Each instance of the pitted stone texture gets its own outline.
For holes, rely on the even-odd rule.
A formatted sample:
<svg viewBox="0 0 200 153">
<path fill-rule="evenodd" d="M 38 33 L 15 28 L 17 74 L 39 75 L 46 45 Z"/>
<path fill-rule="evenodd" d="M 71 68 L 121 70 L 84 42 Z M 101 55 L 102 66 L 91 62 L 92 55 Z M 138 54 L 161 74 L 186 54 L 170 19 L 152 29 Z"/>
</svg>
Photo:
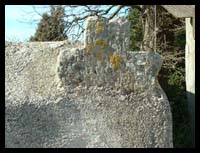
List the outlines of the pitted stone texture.
<svg viewBox="0 0 200 153">
<path fill-rule="evenodd" d="M 115 18 L 109 21 L 108 25 L 109 37 L 109 45 L 120 54 L 123 55 L 129 50 L 130 34 L 130 22 L 124 17 L 117 17 L 119 18 Z"/>
<path fill-rule="evenodd" d="M 102 60 L 107 57 L 102 56 L 104 55 L 111 55 L 113 51 L 113 49 L 109 47 L 108 40 L 109 42 L 109 36 L 108 38 L 109 33 L 107 24 L 107 20 L 103 18 L 93 17 L 91 17 L 87 19 L 86 26 L 87 27 L 85 33 L 85 44 L 86 52 L 91 54 L 94 55 L 95 58 L 100 61 L 101 60 Z"/>
<path fill-rule="evenodd" d="M 125 17 L 121 17 L 115 18 L 109 21 L 108 20 L 104 18 L 101 18 L 94 16 L 87 18 L 86 24 L 85 39 L 85 45 L 86 49 L 88 46 L 90 49 L 90 45 L 94 44 L 96 48 L 96 49 L 93 50 L 99 50 L 103 47 L 100 48 L 96 45 L 95 44 L 96 40 L 102 40 L 107 44 L 104 46 L 109 46 L 112 50 L 122 55 L 124 55 L 129 48 L 130 36 L 130 23 Z M 106 53 L 110 53 L 109 48 L 106 49 L 108 49 Z"/>
<path fill-rule="evenodd" d="M 142 147 L 147 148 L 166 147 L 164 148 L 173 147 L 172 136 L 172 118 L 169 103 L 166 96 L 157 81 L 157 74 L 162 63 L 161 57 L 157 53 L 139 52 L 125 52 L 126 56 L 115 51 L 106 60 L 98 60 L 95 54 L 88 54 L 87 47 L 75 46 L 71 46 L 65 42 L 56 42 L 48 43 L 44 42 L 36 43 L 5 43 L 5 69 L 6 73 L 5 77 L 5 101 L 6 105 L 5 116 L 5 143 L 6 147 L 11 148 L 17 147 L 28 148 L 91 148 L 98 147 L 109 148 L 126 147 L 135 148 Z M 96 34 L 98 38 L 98 32 L 102 31 L 99 24 L 99 29 Z M 113 69 L 113 64 L 117 65 L 118 69 Z M 60 90 L 57 85 L 65 88 Z M 98 50 L 93 48 L 93 52 Z M 102 44 L 101 41 L 96 44 Z"/>
<path fill-rule="evenodd" d="M 125 17 L 115 18 L 109 21 L 107 19 L 94 16 L 87 18 L 86 24 L 85 39 L 84 38 L 86 51 L 95 54 L 99 51 L 104 51 L 98 54 L 108 55 L 112 55 L 113 52 L 116 52 L 124 57 L 126 52 L 129 48 L 130 34 L 130 23 Z"/>
<path fill-rule="evenodd" d="M 124 18 L 120 18 L 112 20 L 109 23 L 107 19 L 94 16 L 88 18 L 86 23 L 85 42 L 85 53 L 89 56 L 85 56 L 85 63 L 87 71 L 86 85 L 87 84 L 91 85 L 91 81 L 92 82 L 100 86 L 103 85 L 113 86 L 118 86 L 119 82 L 122 84 L 120 80 L 121 73 L 120 71 L 125 68 L 126 51 L 128 47 L 129 39 L 129 30 L 130 23 Z"/>
<path fill-rule="evenodd" d="M 157 85 L 157 76 L 162 64 L 162 59 L 160 55 L 156 53 L 152 52 L 146 52 L 142 51 L 138 52 L 127 52 L 127 58 L 123 58 L 122 66 L 117 71 L 113 70 L 111 64 L 100 63 L 94 63 L 92 66 L 90 62 L 95 58 L 92 56 L 88 56 L 83 53 L 85 53 L 84 49 L 79 49 L 75 48 L 70 51 L 66 49 L 62 51 L 58 57 L 57 69 L 58 73 L 58 77 L 61 81 L 64 86 L 70 85 L 74 84 L 76 87 L 79 83 L 83 83 L 87 86 L 97 85 L 102 86 L 107 86 L 119 89 L 125 92 L 132 92 L 135 90 L 145 90 L 154 85 Z"/>
<path fill-rule="evenodd" d="M 143 51 L 139 51 L 141 52 L 136 52 L 128 53 L 129 55 L 130 60 L 127 61 L 126 65 L 130 70 L 131 71 L 136 72 L 134 73 L 135 83 L 134 88 L 137 89 L 149 88 L 150 87 L 157 84 L 157 76 L 162 64 L 162 60 L 163 61 L 161 57 L 158 53 Z"/>
<path fill-rule="evenodd" d="M 62 50 L 59 55 L 57 61 L 57 69 L 56 69 L 58 77 L 60 80 L 60 86 L 72 86 L 76 85 L 81 82 L 82 82 L 84 78 L 84 74 L 83 72 L 85 68 L 83 58 L 83 52 L 82 54 L 83 49 L 73 48 L 74 49 L 67 48 L 63 50 Z"/>
<path fill-rule="evenodd" d="M 87 65 L 87 75 L 86 73 L 87 79 L 86 84 L 90 84 L 90 82 L 95 82 L 99 85 L 104 84 L 106 81 L 104 75 L 101 75 L 109 71 L 111 67 L 109 61 L 109 57 L 113 54 L 114 50 L 114 49 L 109 46 L 109 36 L 108 38 L 109 33 L 107 24 L 108 24 L 106 19 L 97 17 L 93 16 L 95 17 L 89 17 L 86 22 L 86 26 L 85 39 L 85 52 L 86 56 L 85 61 L 85 65 Z M 92 66 L 92 70 L 90 69 Z"/>
</svg>

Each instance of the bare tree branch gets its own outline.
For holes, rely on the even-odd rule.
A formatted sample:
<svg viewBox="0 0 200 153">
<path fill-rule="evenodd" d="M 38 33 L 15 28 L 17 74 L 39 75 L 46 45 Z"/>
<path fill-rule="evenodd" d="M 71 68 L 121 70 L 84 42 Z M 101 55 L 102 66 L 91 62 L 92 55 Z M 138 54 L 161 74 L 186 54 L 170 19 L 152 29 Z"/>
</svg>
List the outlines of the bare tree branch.
<svg viewBox="0 0 200 153">
<path fill-rule="evenodd" d="M 35 6 L 32 6 L 35 13 L 37 13 L 37 16 L 38 14 L 41 18 L 42 17 L 42 13 L 41 15 L 36 9 Z"/>
<path fill-rule="evenodd" d="M 107 5 L 109 6 L 101 5 L 63 5 L 63 6 L 65 9 L 65 28 L 65 33 L 67 33 L 69 35 L 77 36 L 78 39 L 79 38 L 81 37 L 77 35 L 82 35 L 85 29 L 84 26 L 84 21 L 90 16 L 95 16 L 107 18 L 110 20 L 116 16 L 117 14 L 121 13 L 122 8 L 123 8 L 127 7 L 124 12 L 124 14 L 130 9 L 136 8 L 140 10 L 141 10 L 141 5 Z M 33 10 L 37 15 L 42 16 L 37 10 L 37 9 L 34 5 Z M 116 10 L 112 13 L 110 13 L 112 9 L 114 9 L 116 6 Z"/>
<path fill-rule="evenodd" d="M 120 5 L 117 9 L 112 15 L 113 16 L 111 16 L 107 19 L 110 20 L 117 15 L 117 14 L 124 6 L 125 5 Z"/>
<path fill-rule="evenodd" d="M 100 13 L 101 16 L 104 15 L 108 14 L 111 9 L 117 5 L 111 5 L 110 7 L 101 14 Z"/>
</svg>

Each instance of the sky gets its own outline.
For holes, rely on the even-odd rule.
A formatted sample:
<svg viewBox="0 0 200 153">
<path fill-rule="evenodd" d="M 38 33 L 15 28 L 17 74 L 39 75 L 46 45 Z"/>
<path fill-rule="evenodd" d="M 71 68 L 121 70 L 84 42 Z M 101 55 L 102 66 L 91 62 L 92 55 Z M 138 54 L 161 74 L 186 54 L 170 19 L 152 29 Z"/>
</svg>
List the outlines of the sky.
<svg viewBox="0 0 200 153">
<path fill-rule="evenodd" d="M 37 23 L 40 21 L 41 17 L 41 16 L 36 13 L 33 8 L 36 7 L 38 8 L 36 9 L 39 14 L 45 13 L 45 12 L 49 11 L 49 6 L 45 5 L 36 5 L 38 6 L 32 5 L 6 5 L 5 8 L 5 39 L 9 41 L 20 41 L 25 42 L 23 41 L 28 41 L 31 36 L 34 35 L 35 32 L 37 28 Z M 111 10 L 111 14 L 113 10 Z"/>
<path fill-rule="evenodd" d="M 40 16 L 35 13 L 34 14 L 33 6 L 29 5 L 6 5 L 5 8 L 5 38 L 6 40 L 25 41 L 29 39 L 30 37 L 30 36 L 34 35 L 35 32 L 37 27 L 37 23 L 41 18 Z M 46 9 L 40 9 L 40 13 L 43 13 L 48 10 Z M 31 24 L 29 22 L 32 20 L 36 20 L 38 21 Z"/>
</svg>

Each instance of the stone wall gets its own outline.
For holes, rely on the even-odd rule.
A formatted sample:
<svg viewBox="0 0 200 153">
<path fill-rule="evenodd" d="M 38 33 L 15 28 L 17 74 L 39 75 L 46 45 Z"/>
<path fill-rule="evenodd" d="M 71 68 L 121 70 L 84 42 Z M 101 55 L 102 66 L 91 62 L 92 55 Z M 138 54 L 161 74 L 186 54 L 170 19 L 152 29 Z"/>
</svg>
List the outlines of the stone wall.
<svg viewBox="0 0 200 153">
<path fill-rule="evenodd" d="M 77 148 L 92 148 L 96 147 L 111 148 L 138 148 L 173 147 L 172 136 L 172 118 L 169 103 L 165 94 L 161 88 L 157 80 L 158 73 L 162 64 L 162 59 L 160 55 L 156 53 L 143 51 L 135 52 L 128 51 L 130 23 L 125 18 L 120 18 L 109 21 L 95 17 L 91 17 L 87 19 L 87 26 L 84 45 L 72 46 L 65 42 L 54 42 L 10 43 L 6 42 L 6 68 L 6 79 L 5 83 L 6 87 L 5 91 L 6 107 L 5 113 L 6 117 L 5 142 L 6 147 L 20 147 L 24 148 L 31 147 L 48 148 L 46 147 Z"/>
</svg>

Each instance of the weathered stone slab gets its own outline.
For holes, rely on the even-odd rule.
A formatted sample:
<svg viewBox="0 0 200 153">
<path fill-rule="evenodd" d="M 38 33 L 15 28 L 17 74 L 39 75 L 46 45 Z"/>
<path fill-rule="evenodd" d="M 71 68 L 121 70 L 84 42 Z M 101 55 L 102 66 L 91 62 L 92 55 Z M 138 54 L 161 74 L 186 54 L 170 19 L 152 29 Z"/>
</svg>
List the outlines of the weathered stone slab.
<svg viewBox="0 0 200 153">
<path fill-rule="evenodd" d="M 119 18 L 115 18 L 109 21 L 108 25 L 109 37 L 109 45 L 113 48 L 119 53 L 121 54 L 125 54 L 129 49 L 130 35 L 130 22 L 124 17 L 117 17 Z"/>
<path fill-rule="evenodd" d="M 162 64 L 162 60 L 159 54 L 151 52 L 128 52 L 124 53 L 125 48 L 117 49 L 111 45 L 98 40 L 104 40 L 110 42 L 109 27 L 104 25 L 109 23 L 104 19 L 100 19 L 93 17 L 88 19 L 88 24 L 97 28 L 87 28 L 85 39 L 84 47 L 74 47 L 65 42 L 15 43 L 6 42 L 5 54 L 5 66 L 6 73 L 5 78 L 5 97 L 6 101 L 5 120 L 5 144 L 7 148 L 14 148 L 18 147 L 27 148 L 92 148 L 96 147 L 111 148 L 139 148 L 173 147 L 172 134 L 172 118 L 169 103 L 166 96 L 157 81 L 157 75 Z M 100 59 L 97 53 L 101 49 L 104 50 Z M 127 22 L 121 19 L 119 23 L 123 22 L 127 27 Z M 91 43 L 93 47 L 88 48 Z"/>
</svg>

